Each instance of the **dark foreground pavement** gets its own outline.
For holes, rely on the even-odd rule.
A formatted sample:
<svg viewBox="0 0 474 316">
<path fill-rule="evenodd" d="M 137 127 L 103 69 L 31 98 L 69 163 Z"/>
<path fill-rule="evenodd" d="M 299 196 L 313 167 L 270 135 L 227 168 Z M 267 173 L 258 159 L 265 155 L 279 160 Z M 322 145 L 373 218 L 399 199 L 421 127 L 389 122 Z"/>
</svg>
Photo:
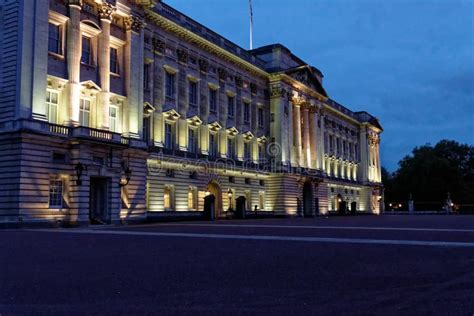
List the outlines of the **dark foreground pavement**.
<svg viewBox="0 0 474 316">
<path fill-rule="evenodd" d="M 248 314 L 394 315 L 474 315 L 474 216 L 365 216 L 353 218 L 278 219 L 238 221 L 175 223 L 113 228 L 0 231 L 0 315 L 97 314 L 133 315 L 152 314 L 217 314 L 221 315 Z"/>
</svg>

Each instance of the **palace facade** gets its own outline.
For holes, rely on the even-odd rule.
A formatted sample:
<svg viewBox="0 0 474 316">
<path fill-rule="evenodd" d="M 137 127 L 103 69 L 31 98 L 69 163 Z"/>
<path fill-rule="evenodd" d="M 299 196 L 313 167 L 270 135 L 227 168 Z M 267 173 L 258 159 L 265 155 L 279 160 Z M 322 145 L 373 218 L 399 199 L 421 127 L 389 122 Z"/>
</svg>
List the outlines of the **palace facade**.
<svg viewBox="0 0 474 316">
<path fill-rule="evenodd" d="M 0 0 L 0 223 L 46 223 L 67 224 L 128 223 L 170 217 L 200 218 L 203 213 L 205 196 L 215 195 L 215 216 L 224 218 L 235 209 L 237 197 L 244 197 L 247 211 L 271 215 L 308 216 L 343 211 L 378 214 L 383 206 L 383 193 L 379 150 L 382 128 L 378 120 L 367 112 L 353 112 L 330 98 L 323 87 L 323 74 L 279 44 L 247 51 L 162 2 L 149 0 Z"/>
</svg>

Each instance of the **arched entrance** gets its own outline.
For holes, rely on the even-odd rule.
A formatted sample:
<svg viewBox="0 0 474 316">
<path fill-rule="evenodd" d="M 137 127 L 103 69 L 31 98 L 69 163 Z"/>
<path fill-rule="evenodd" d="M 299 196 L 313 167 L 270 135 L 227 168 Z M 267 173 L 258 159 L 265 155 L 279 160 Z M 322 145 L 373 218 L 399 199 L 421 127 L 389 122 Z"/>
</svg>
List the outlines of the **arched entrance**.
<svg viewBox="0 0 474 316">
<path fill-rule="evenodd" d="M 216 219 L 220 217 L 222 213 L 222 193 L 221 189 L 219 185 L 216 181 L 213 181 L 208 184 L 208 190 L 215 198 L 215 217 Z"/>
<path fill-rule="evenodd" d="M 311 182 L 307 181 L 304 183 L 303 190 L 303 211 L 304 217 L 310 217 L 314 216 L 314 209 L 313 200 L 314 202 L 313 194 L 313 190 Z"/>
</svg>

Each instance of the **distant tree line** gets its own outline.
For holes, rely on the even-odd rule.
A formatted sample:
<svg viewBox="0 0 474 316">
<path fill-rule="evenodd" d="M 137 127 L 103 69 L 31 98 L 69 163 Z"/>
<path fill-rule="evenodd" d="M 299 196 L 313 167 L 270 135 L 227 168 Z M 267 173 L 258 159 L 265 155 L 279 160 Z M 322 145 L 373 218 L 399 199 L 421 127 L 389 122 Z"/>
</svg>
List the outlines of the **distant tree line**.
<svg viewBox="0 0 474 316">
<path fill-rule="evenodd" d="M 386 210 L 399 208 L 403 210 L 407 210 L 407 200 L 412 196 L 416 210 L 436 210 L 443 207 L 449 193 L 451 199 L 459 211 L 474 211 L 474 146 L 463 144 L 450 140 L 442 140 L 433 146 L 429 144 L 414 148 L 411 154 L 405 157 L 400 161 L 398 170 L 392 173 L 382 167 L 382 179 L 385 189 Z"/>
</svg>

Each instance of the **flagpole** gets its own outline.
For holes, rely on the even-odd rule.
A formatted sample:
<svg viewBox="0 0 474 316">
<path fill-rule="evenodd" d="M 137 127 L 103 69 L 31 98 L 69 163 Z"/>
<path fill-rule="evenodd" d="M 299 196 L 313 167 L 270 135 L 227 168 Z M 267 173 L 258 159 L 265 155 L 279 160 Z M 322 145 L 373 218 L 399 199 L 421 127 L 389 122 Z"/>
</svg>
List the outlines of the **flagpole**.
<svg viewBox="0 0 474 316">
<path fill-rule="evenodd" d="M 249 0 L 249 4 L 250 18 L 250 50 L 254 49 L 253 48 L 253 15 L 252 4 L 252 0 Z"/>
</svg>

